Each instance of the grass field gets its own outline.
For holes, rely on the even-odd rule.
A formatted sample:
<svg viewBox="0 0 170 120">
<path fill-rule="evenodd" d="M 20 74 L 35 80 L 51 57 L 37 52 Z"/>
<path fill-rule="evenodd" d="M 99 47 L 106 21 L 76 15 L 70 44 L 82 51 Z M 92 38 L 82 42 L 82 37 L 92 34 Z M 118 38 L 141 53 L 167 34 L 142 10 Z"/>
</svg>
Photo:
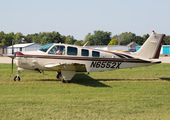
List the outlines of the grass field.
<svg viewBox="0 0 170 120">
<path fill-rule="evenodd" d="M 24 72 L 20 74 L 21 80 L 20 82 L 14 82 L 13 78 L 16 74 L 16 65 L 14 68 L 14 72 L 15 73 L 11 74 L 11 64 L 0 64 L 0 120 L 32 120 L 46 119 L 77 120 L 82 119 L 93 120 L 105 120 L 118 119 L 127 120 L 132 119 L 159 120 L 166 120 L 170 119 L 170 64 L 165 64 L 161 64 L 147 67 L 136 68 L 132 69 L 125 69 L 113 71 L 97 72 L 91 73 L 88 75 L 85 73 L 78 73 L 73 77 L 72 83 L 64 84 L 58 79 L 55 78 L 55 72 L 46 72 L 48 75 L 39 74 L 35 73 L 28 73 Z"/>
</svg>

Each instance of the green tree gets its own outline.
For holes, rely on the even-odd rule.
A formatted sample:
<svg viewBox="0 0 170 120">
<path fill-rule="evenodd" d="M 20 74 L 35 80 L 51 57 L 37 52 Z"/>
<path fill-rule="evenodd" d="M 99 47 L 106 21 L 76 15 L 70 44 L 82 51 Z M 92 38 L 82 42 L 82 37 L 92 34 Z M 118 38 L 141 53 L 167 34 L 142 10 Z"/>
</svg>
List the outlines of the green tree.
<svg viewBox="0 0 170 120">
<path fill-rule="evenodd" d="M 54 32 L 40 32 L 39 34 L 37 33 L 31 35 L 27 35 L 26 37 L 30 43 L 30 41 L 33 42 L 38 43 L 44 45 L 50 43 L 61 43 L 59 42 L 64 43 L 66 38 L 63 34 L 63 36 L 58 32 L 52 31 Z"/>
<path fill-rule="evenodd" d="M 123 33 L 117 36 L 119 37 L 115 38 L 118 40 L 118 45 L 126 45 L 127 43 L 132 41 L 133 37 L 137 36 L 136 35 L 136 34 L 129 32 L 125 32 Z M 124 41 L 124 42 L 123 43 L 123 41 Z"/>
<path fill-rule="evenodd" d="M 49 39 L 48 41 L 49 38 L 47 36 L 47 32 L 40 32 L 37 38 L 37 40 L 38 40 L 40 44 L 44 45 L 50 43 Z"/>
<path fill-rule="evenodd" d="M 12 40 L 14 40 L 15 36 L 14 32 L 12 32 L 8 34 L 5 34 L 6 45 L 8 46 L 12 45 Z"/>
<path fill-rule="evenodd" d="M 142 36 L 145 41 L 149 38 L 150 35 L 148 34 L 145 35 L 145 34 Z"/>
<path fill-rule="evenodd" d="M 123 38 L 125 39 L 121 41 L 120 44 L 121 45 L 128 45 L 131 41 L 132 43 L 132 39 L 134 38 Z"/>
<path fill-rule="evenodd" d="M 94 31 L 93 39 L 94 41 L 94 45 L 108 45 L 109 41 L 110 43 L 111 38 L 110 35 L 111 37 L 111 32 L 106 32 L 98 30 L 99 31 Z"/>
<path fill-rule="evenodd" d="M 32 36 L 31 41 L 31 42 L 41 44 L 41 38 L 38 33 L 34 33 L 36 34 L 30 35 Z"/>
<path fill-rule="evenodd" d="M 80 41 L 81 40 L 76 40 L 74 43 L 74 45 L 81 46 L 83 45 L 83 41 L 82 40 Z"/>
<path fill-rule="evenodd" d="M 93 40 L 93 36 L 91 35 L 91 33 L 88 33 L 88 35 L 86 35 L 84 41 L 83 41 L 83 45 L 86 44 L 86 46 L 94 45 L 94 40 Z M 87 42 L 88 42 L 88 43 Z M 87 44 L 86 44 L 87 43 Z"/>
<path fill-rule="evenodd" d="M 109 43 L 108 45 L 117 45 L 118 42 L 117 39 L 112 39 Z"/>
<path fill-rule="evenodd" d="M 62 35 L 60 36 L 61 40 L 61 43 L 65 43 L 66 37 L 67 36 Z"/>
<path fill-rule="evenodd" d="M 117 39 L 118 37 L 118 35 L 115 35 L 110 38 L 112 39 Z"/>
<path fill-rule="evenodd" d="M 89 32 L 88 35 L 87 34 L 84 40 L 84 45 L 88 40 L 88 44 L 86 45 L 108 45 L 109 41 L 110 43 L 111 38 L 110 35 L 111 37 L 111 32 L 106 32 L 98 30 L 99 31 L 94 31 L 94 33 L 92 36 Z"/>
<path fill-rule="evenodd" d="M 66 40 L 62 39 L 62 37 L 59 32 L 52 31 L 54 32 L 51 33 L 51 37 L 52 41 L 50 42 L 55 43 L 64 43 L 65 41 Z"/>
<path fill-rule="evenodd" d="M 121 41 L 120 45 L 128 45 L 131 41 L 132 43 L 132 41 L 137 43 L 138 45 L 142 45 L 143 44 L 145 40 L 144 41 L 143 37 L 139 36 L 133 36 L 131 37 L 126 38 L 122 41 Z"/>
<path fill-rule="evenodd" d="M 12 40 L 13 40 L 15 36 L 16 35 L 12 32 L 8 34 L 5 34 L 2 30 L 0 33 L 0 45 L 7 46 L 12 45 Z"/>
<path fill-rule="evenodd" d="M 17 32 L 14 38 L 14 44 L 16 44 L 21 43 L 21 39 L 23 36 L 24 35 L 20 32 Z"/>
<path fill-rule="evenodd" d="M 164 39 L 164 45 L 170 45 L 170 36 L 168 35 L 169 36 L 165 36 Z"/>
<path fill-rule="evenodd" d="M 25 41 L 28 43 L 32 43 L 33 42 L 34 43 L 35 42 L 34 39 L 34 34 L 29 34 L 25 37 Z"/>
<path fill-rule="evenodd" d="M 73 44 L 75 42 L 74 37 L 69 35 L 69 36 L 66 37 L 65 44 Z"/>
<path fill-rule="evenodd" d="M 137 43 L 139 45 L 143 45 L 143 44 L 145 41 L 143 37 L 139 36 L 134 36 L 136 37 L 133 37 L 132 41 Z"/>
<path fill-rule="evenodd" d="M 0 33 L 0 44 L 1 42 L 1 41 L 4 37 L 5 34 L 2 30 Z"/>
<path fill-rule="evenodd" d="M 4 37 L 1 41 L 0 46 L 5 46 L 6 45 L 6 41 Z"/>
</svg>

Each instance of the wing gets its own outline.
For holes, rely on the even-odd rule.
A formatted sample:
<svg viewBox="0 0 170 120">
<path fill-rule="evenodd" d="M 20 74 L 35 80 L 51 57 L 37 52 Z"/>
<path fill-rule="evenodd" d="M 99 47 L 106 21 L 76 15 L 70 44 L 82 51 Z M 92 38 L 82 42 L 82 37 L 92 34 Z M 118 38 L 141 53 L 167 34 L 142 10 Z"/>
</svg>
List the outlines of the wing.
<svg viewBox="0 0 170 120">
<path fill-rule="evenodd" d="M 45 67 L 46 68 L 54 70 L 58 70 L 63 68 L 64 66 L 64 64 L 58 63 L 60 64 L 56 63 L 58 64 L 46 64 Z"/>
<path fill-rule="evenodd" d="M 74 63 L 59 63 L 55 64 L 49 64 L 45 65 L 45 68 L 52 69 L 50 70 L 57 71 L 66 70 L 71 71 L 75 71 L 79 72 L 77 71 L 81 72 L 85 72 L 86 70 L 85 65 L 84 64 Z"/>
</svg>

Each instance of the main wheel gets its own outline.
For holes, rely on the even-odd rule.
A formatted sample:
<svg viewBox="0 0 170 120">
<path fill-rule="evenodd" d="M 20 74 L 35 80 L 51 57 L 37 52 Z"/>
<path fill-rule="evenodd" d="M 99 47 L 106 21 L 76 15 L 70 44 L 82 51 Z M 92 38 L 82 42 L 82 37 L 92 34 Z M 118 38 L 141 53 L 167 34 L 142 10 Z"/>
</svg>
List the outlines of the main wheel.
<svg viewBox="0 0 170 120">
<path fill-rule="evenodd" d="M 66 82 L 63 77 L 61 80 L 62 83 L 66 83 Z"/>
<path fill-rule="evenodd" d="M 72 81 L 70 80 L 65 80 L 65 83 L 70 83 Z"/>
<path fill-rule="evenodd" d="M 60 78 L 61 76 L 61 72 L 58 72 L 56 76 L 56 78 Z"/>
<path fill-rule="evenodd" d="M 14 79 L 14 81 L 20 81 L 20 77 L 18 76 L 19 77 L 15 76 Z"/>
<path fill-rule="evenodd" d="M 61 82 L 64 83 L 70 83 L 72 81 L 70 80 L 64 80 L 62 77 Z"/>
</svg>

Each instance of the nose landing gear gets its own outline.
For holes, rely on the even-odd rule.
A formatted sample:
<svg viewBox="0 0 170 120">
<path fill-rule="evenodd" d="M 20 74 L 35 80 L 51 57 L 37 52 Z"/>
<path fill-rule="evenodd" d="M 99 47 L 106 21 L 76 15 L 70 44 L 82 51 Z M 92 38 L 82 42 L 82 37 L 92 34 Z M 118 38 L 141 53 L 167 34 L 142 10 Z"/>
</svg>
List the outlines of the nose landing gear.
<svg viewBox="0 0 170 120">
<path fill-rule="evenodd" d="M 14 79 L 14 81 L 20 81 L 20 77 L 19 76 L 15 76 Z"/>
<path fill-rule="evenodd" d="M 20 79 L 19 75 L 20 71 L 18 71 L 17 76 L 14 77 L 14 81 L 20 81 Z"/>
</svg>

